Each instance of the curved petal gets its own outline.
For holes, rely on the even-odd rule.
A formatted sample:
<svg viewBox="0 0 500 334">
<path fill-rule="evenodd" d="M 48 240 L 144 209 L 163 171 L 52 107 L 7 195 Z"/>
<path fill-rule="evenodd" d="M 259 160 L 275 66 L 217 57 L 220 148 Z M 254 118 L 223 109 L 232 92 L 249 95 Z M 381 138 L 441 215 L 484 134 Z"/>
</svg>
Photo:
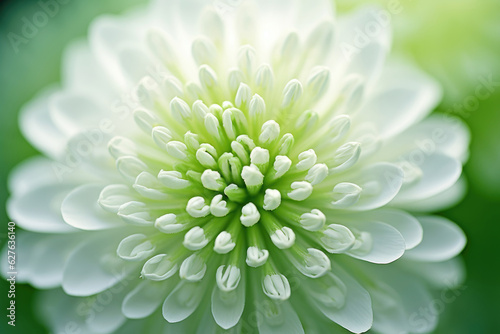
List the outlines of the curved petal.
<svg viewBox="0 0 500 334">
<path fill-rule="evenodd" d="M 100 233 L 92 238 L 89 238 L 70 255 L 66 262 L 64 269 L 62 287 L 67 294 L 75 296 L 87 296 L 99 293 L 111 287 L 126 277 L 135 267 L 139 273 L 139 269 L 136 264 L 121 260 L 116 254 L 116 249 L 119 243 L 127 233 L 123 231 L 115 231 L 111 233 Z"/>
<path fill-rule="evenodd" d="M 65 233 L 77 231 L 75 228 L 65 223 L 60 212 L 60 208 L 62 200 L 71 189 L 73 187 L 63 184 L 50 184 L 29 190 L 25 193 L 18 196 L 15 195 L 8 200 L 7 208 L 8 213 L 11 219 L 24 229 L 36 232 L 49 233 Z"/>
<path fill-rule="evenodd" d="M 60 289 L 53 289 L 51 290 L 43 290 L 39 292 L 36 301 L 36 309 L 43 321 L 51 331 L 53 333 L 63 333 L 68 332 L 68 329 L 83 334 L 91 334 L 92 332 L 88 327 L 86 321 L 86 317 L 94 311 L 86 308 L 84 303 L 85 301 L 80 298 L 73 297 L 66 294 Z M 50 308 L 46 306 L 50 304 Z"/>
<path fill-rule="evenodd" d="M 17 271 L 16 282 L 20 283 L 24 283 L 28 282 L 32 276 L 33 272 L 32 268 L 33 258 L 30 256 L 34 251 L 38 242 L 40 242 L 44 237 L 37 234 L 26 231 L 20 231 L 16 236 L 16 267 Z M 8 254 L 9 249 L 6 244 L 2 250 L 1 254 L 3 259 L 0 263 L 1 267 L 1 273 L 2 277 L 7 278 L 11 275 L 7 274 L 13 271 L 9 269 Z M 47 234 L 45 238 L 50 237 Z"/>
<path fill-rule="evenodd" d="M 395 68 L 386 69 L 380 79 L 383 84 L 372 96 L 368 97 L 365 103 L 355 117 L 357 121 L 373 123 L 376 127 L 381 138 L 388 138 L 402 132 L 410 126 L 416 123 L 430 113 L 440 100 L 441 96 L 441 90 L 438 84 L 433 80 L 427 76 L 405 66 L 398 66 Z"/>
<path fill-rule="evenodd" d="M 62 155 L 65 149 L 67 138 L 61 130 L 56 126 L 51 117 L 49 109 L 49 102 L 51 97 L 56 90 L 55 88 L 49 88 L 40 93 L 22 108 L 19 120 L 21 130 L 24 136 L 33 146 L 46 155 L 52 158 L 56 159 Z"/>
<path fill-rule="evenodd" d="M 344 214 L 336 214 L 335 220 L 341 222 L 348 221 L 346 222 L 367 221 L 377 221 L 385 223 L 395 228 L 403 236 L 407 250 L 415 247 L 421 242 L 423 234 L 423 230 L 418 220 L 407 212 L 395 209 L 383 208 L 381 209 L 373 210 L 368 212 L 364 212 Z"/>
<path fill-rule="evenodd" d="M 122 69 L 118 56 L 121 50 L 132 45 L 135 45 L 134 41 L 138 42 L 138 36 L 139 32 L 133 28 L 130 24 L 121 24 L 121 20 L 117 17 L 101 16 L 92 23 L 89 29 L 89 44 L 92 51 L 102 68 L 107 72 L 108 76 L 119 88 L 124 89 L 130 88 L 133 84 Z"/>
<path fill-rule="evenodd" d="M 425 217 L 417 217 L 423 228 L 423 240 L 419 245 L 405 254 L 404 258 L 420 261 L 426 261 L 435 262 L 444 261 L 453 258 L 461 252 L 465 246 L 466 242 L 466 238 L 464 232 L 454 223 L 444 218 L 435 216 L 429 216 Z"/>
<path fill-rule="evenodd" d="M 299 318 L 289 301 L 283 301 L 279 302 L 275 301 L 270 301 L 262 305 L 263 307 L 257 311 L 263 316 L 257 321 L 258 332 L 261 334 L 287 333 L 294 334 L 305 334 L 303 327 Z"/>
<path fill-rule="evenodd" d="M 92 332 L 105 334 L 114 332 L 125 323 L 126 319 L 121 310 L 121 306 L 124 296 L 129 292 L 130 286 L 134 284 L 129 277 L 128 279 L 117 283 L 116 285 L 96 295 L 94 301 L 89 305 L 90 309 L 96 311 L 90 313 L 86 319 L 86 323 Z M 135 276 L 132 280 L 136 280 Z"/>
<path fill-rule="evenodd" d="M 345 287 L 345 299 L 342 307 L 328 306 L 319 302 L 312 298 L 311 300 L 316 307 L 328 318 L 343 327 L 354 333 L 363 333 L 371 328 L 373 319 L 372 306 L 370 296 L 366 290 L 353 278 L 348 274 L 338 265 L 332 263 L 332 273 L 326 274 L 333 279 L 334 275 L 332 274 L 334 272 Z M 318 290 L 313 280 L 309 287 Z M 320 295 L 326 292 L 317 290 Z M 334 284 L 329 285 L 334 286 Z"/>
<path fill-rule="evenodd" d="M 114 85 L 110 84 L 109 79 L 91 51 L 87 41 L 78 41 L 68 46 L 63 55 L 63 60 L 62 81 L 66 89 L 70 91 L 77 91 L 86 95 L 91 96 L 103 102 L 111 100 L 117 92 L 114 89 Z"/>
<path fill-rule="evenodd" d="M 397 262 L 406 270 L 417 276 L 421 277 L 435 289 L 446 290 L 455 289 L 462 285 L 465 280 L 465 267 L 464 262 L 460 257 L 456 257 L 443 262 L 429 262 L 415 261 L 404 258 Z"/>
<path fill-rule="evenodd" d="M 363 246 L 358 250 L 352 249 L 346 253 L 355 258 L 374 263 L 381 264 L 386 264 L 394 261 L 401 257 L 405 252 L 406 247 L 404 238 L 398 230 L 388 224 L 376 221 L 365 221 L 361 222 L 351 223 L 347 224 L 350 229 L 354 228 L 361 233 L 368 233 L 369 237 L 369 240 L 362 240 L 368 244 L 366 250 Z"/>
<path fill-rule="evenodd" d="M 421 171 L 422 175 L 414 183 L 403 185 L 403 186 L 398 194 L 394 199 L 392 203 L 396 205 L 400 203 L 412 202 L 417 200 L 421 200 L 441 193 L 455 184 L 461 175 L 462 170 L 462 166 L 460 162 L 454 158 L 445 155 L 440 153 L 436 153 L 425 157 L 418 165 L 418 167 Z"/>
<path fill-rule="evenodd" d="M 367 6 L 340 20 L 338 39 L 338 53 L 336 63 L 343 64 L 344 69 L 343 76 L 354 75 L 359 75 L 365 82 L 368 87 L 371 87 L 382 71 L 385 60 L 390 47 L 391 35 L 390 23 L 378 21 L 378 8 L 371 6 Z M 368 35 L 362 32 L 370 28 L 375 24 L 377 29 L 377 33 Z"/>
<path fill-rule="evenodd" d="M 386 286 L 382 289 L 378 288 L 369 289 L 374 301 L 374 315 L 375 313 L 373 328 L 378 331 L 389 334 L 410 333 L 428 333 L 434 330 L 437 324 L 438 316 L 437 312 L 432 312 L 432 296 L 422 281 L 396 270 L 392 270 L 383 274 L 379 271 L 380 276 L 375 278 L 379 282 L 374 286 L 379 287 Z"/>
<path fill-rule="evenodd" d="M 216 323 L 211 312 L 206 308 L 201 308 L 192 316 L 197 318 L 201 318 L 196 328 L 196 332 L 193 331 L 193 334 L 215 334 L 219 331 L 221 331 L 220 327 Z M 223 332 L 229 334 L 233 334 L 241 332 L 236 330 L 237 327 L 234 327 L 228 330 L 224 330 Z"/>
<path fill-rule="evenodd" d="M 441 153 L 463 162 L 468 158 L 468 150 L 470 139 L 470 132 L 464 122 L 458 118 L 453 116 L 440 114 L 433 114 L 388 141 L 380 152 L 377 157 L 384 160 L 398 160 L 400 156 L 405 156 L 409 154 L 427 156 L 436 153 Z"/>
<path fill-rule="evenodd" d="M 464 197 L 466 193 L 467 187 L 467 183 L 466 178 L 462 176 L 456 183 L 442 192 L 424 199 L 403 203 L 398 203 L 397 207 L 410 211 L 417 212 L 435 212 L 442 211 L 451 207 L 460 202 Z"/>
<path fill-rule="evenodd" d="M 401 299 L 397 292 L 389 285 L 382 281 L 378 281 L 369 288 L 369 292 L 371 296 L 374 314 L 373 329 L 378 332 L 386 334 L 395 334 L 408 333 L 407 328 L 407 320 L 408 316 L 403 307 Z"/>
<path fill-rule="evenodd" d="M 107 212 L 97 203 L 101 192 L 104 187 L 100 185 L 91 184 L 81 186 L 70 192 L 65 198 L 61 206 L 61 211 L 63 218 L 69 225 L 82 230 L 100 230 L 114 228 L 124 226 L 123 222 L 115 214 Z"/>
<path fill-rule="evenodd" d="M 204 295 L 205 286 L 204 282 L 191 282 L 183 280 L 176 287 L 165 300 L 162 310 L 164 319 L 171 323 L 177 323 L 183 321 L 195 311 L 201 302 Z"/>
<path fill-rule="evenodd" d="M 124 299 L 122 305 L 122 312 L 127 318 L 138 319 L 147 317 L 153 313 L 160 306 L 167 296 L 173 282 L 166 283 L 165 281 L 158 282 L 146 280 L 137 285 L 134 289 L 127 294 Z"/>
<path fill-rule="evenodd" d="M 246 287 L 244 277 L 239 283 L 237 288 L 235 290 L 226 292 L 219 289 L 218 286 L 214 286 L 211 298 L 211 307 L 214 320 L 221 328 L 228 329 L 233 327 L 240 321 L 245 305 L 245 291 Z"/>
<path fill-rule="evenodd" d="M 45 185 L 58 182 L 57 176 L 53 169 L 52 162 L 51 160 L 41 156 L 34 156 L 22 162 L 18 165 L 15 168 L 10 174 L 8 180 L 8 187 L 10 192 L 17 196 L 26 193 L 30 190 Z"/>
<path fill-rule="evenodd" d="M 365 211 L 375 209 L 383 206 L 390 202 L 398 193 L 403 182 L 404 174 L 402 169 L 392 164 L 386 163 L 378 163 L 367 167 L 362 170 L 357 172 L 350 176 L 345 177 L 344 179 L 357 185 L 362 189 L 359 199 L 353 204 L 344 209 L 356 211 Z"/>
<path fill-rule="evenodd" d="M 31 247 L 29 254 L 30 260 L 28 281 L 36 288 L 43 289 L 58 287 L 62 284 L 63 276 L 64 266 L 68 257 L 71 253 L 82 241 L 85 236 L 81 233 L 71 233 L 73 234 L 53 235 L 36 235 L 37 239 Z"/>
<path fill-rule="evenodd" d="M 97 102 L 94 98 L 85 96 L 80 93 L 64 92 L 64 91 L 52 95 L 49 106 L 50 110 L 50 115 L 55 125 L 64 132 L 67 137 L 70 137 L 79 133 L 85 130 L 99 127 L 100 123 L 106 116 L 106 111 Z"/>
</svg>

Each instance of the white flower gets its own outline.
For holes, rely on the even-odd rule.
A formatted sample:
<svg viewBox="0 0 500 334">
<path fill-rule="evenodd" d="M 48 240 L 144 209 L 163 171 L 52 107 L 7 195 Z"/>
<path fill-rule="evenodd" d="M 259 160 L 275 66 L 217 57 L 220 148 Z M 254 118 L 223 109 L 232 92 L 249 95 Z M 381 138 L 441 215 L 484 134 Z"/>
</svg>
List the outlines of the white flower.
<svg viewBox="0 0 500 334">
<path fill-rule="evenodd" d="M 413 314 L 432 301 L 426 285 L 443 288 L 442 273 L 446 271 L 449 277 L 459 276 L 459 264 L 452 259 L 464 248 L 465 238 L 461 230 L 451 222 L 435 216 L 413 216 L 404 210 L 427 212 L 450 205 L 461 195 L 459 178 L 468 143 L 467 131 L 458 121 L 438 116 L 426 117 L 439 100 L 440 92 L 433 80 L 413 69 L 385 61 L 390 45 L 390 32 L 384 29 L 371 44 L 349 60 L 342 56 L 337 43 L 350 38 L 359 23 L 369 19 L 366 12 L 336 23 L 328 1 L 246 1 L 218 12 L 201 0 L 155 1 L 150 8 L 121 17 L 101 17 L 92 24 L 88 43 L 74 45 L 66 54 L 62 88 L 45 92 L 27 105 L 21 116 L 21 129 L 30 142 L 48 157 L 30 159 L 13 173 L 10 184 L 12 195 L 7 208 L 12 219 L 28 231 L 19 236 L 20 258 L 29 253 L 18 278 L 41 289 L 61 286 L 67 295 L 87 298 L 80 301 L 71 297 L 50 321 L 54 332 L 65 322 L 73 321 L 85 332 L 107 333 L 119 330 L 127 319 L 143 319 L 137 332 L 214 333 L 218 327 L 261 333 L 324 333 L 335 323 L 357 334 L 372 329 L 385 333 L 430 332 L 436 324 L 435 316 L 417 322 Z"/>
</svg>

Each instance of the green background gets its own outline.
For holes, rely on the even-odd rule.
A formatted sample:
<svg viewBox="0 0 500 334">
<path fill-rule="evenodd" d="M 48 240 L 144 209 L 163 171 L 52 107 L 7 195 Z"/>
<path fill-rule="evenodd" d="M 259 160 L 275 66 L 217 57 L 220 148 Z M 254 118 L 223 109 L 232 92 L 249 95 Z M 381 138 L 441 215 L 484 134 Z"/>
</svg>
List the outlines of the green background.
<svg viewBox="0 0 500 334">
<path fill-rule="evenodd" d="M 500 82 L 500 1 L 478 0 L 400 1 L 404 11 L 394 17 L 395 29 L 395 51 L 413 59 L 442 82 L 445 89 L 445 98 L 438 111 L 459 114 L 469 126 L 472 132 L 471 155 L 464 171 L 469 182 L 469 191 L 463 201 L 453 208 L 441 213 L 459 224 L 468 235 L 468 244 L 463 254 L 467 270 L 467 282 L 454 302 L 445 305 L 437 333 L 500 333 L 500 327 L 500 138 L 500 85 L 487 100 L 481 100 L 478 106 L 469 110 L 462 104 L 472 97 L 482 78 L 491 76 L 495 82 Z M 20 34 L 24 17 L 31 18 L 40 8 L 38 1 L 31 0 L 2 2 L 0 16 L 0 203 L 4 204 L 8 197 L 6 182 L 9 172 L 16 164 L 37 153 L 19 133 L 17 117 L 20 107 L 45 86 L 59 81 L 61 55 L 65 45 L 75 38 L 85 36 L 89 22 L 100 13 L 117 13 L 145 1 L 141 0 L 73 0 L 61 6 L 59 12 L 26 44 L 19 45 L 19 52 L 15 52 L 7 37 L 9 32 Z M 0 333 L 45 333 L 46 331 L 33 310 L 34 289 L 29 286 L 18 284 L 16 296 L 16 329 L 6 325 L 5 311 L 0 310 Z M 5 242 L 8 218 L 3 204 L 0 207 L 0 245 Z M 340 0 L 339 11 L 347 11 L 362 2 L 375 2 L 385 6 L 389 1 Z M 8 302 L 7 296 L 8 284 L 0 280 L 0 309 L 5 310 Z"/>
</svg>

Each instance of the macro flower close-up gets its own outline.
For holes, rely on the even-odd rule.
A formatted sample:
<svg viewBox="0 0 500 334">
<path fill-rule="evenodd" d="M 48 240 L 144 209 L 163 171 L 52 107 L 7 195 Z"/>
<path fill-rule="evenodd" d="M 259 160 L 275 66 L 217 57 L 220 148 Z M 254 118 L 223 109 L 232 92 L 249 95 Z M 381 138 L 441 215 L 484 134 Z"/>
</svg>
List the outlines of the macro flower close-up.
<svg viewBox="0 0 500 334">
<path fill-rule="evenodd" d="M 461 169 L 469 157 L 470 130 L 459 117 L 433 112 L 444 96 L 440 83 L 409 60 L 391 53 L 393 31 L 378 6 L 364 6 L 340 15 L 331 0 L 254 0 L 240 1 L 156 0 L 117 15 L 100 15 L 91 22 L 87 36 L 70 44 L 63 52 L 60 83 L 45 88 L 23 106 L 18 123 L 24 138 L 40 153 L 15 166 L 8 179 L 7 214 L 16 227 L 16 284 L 27 283 L 40 290 L 35 305 L 50 333 L 377 333 L 431 333 L 438 327 L 440 312 L 426 312 L 438 297 L 464 284 L 465 266 L 459 256 L 466 244 L 466 235 L 458 225 L 439 214 L 459 202 L 468 188 Z M 7 279 L 14 266 L 8 259 L 9 243 L 2 253 L 2 273 Z M 360 29 L 368 29 L 368 38 L 362 46 L 351 47 Z"/>
</svg>

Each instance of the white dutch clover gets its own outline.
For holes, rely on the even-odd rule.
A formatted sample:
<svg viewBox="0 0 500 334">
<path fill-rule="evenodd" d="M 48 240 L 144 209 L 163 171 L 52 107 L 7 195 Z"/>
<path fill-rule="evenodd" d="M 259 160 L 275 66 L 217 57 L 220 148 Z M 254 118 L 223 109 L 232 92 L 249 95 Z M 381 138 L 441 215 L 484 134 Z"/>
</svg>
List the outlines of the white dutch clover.
<svg viewBox="0 0 500 334">
<path fill-rule="evenodd" d="M 465 236 L 450 220 L 422 214 L 452 205 L 462 193 L 461 167 L 467 154 L 468 132 L 459 121 L 429 114 L 441 98 L 439 87 L 426 75 L 406 65 L 386 61 L 391 39 L 389 28 L 381 29 L 369 44 L 347 60 L 338 45 L 354 37 L 357 27 L 373 19 L 369 8 L 336 20 L 329 0 L 255 0 L 213 3 L 199 0 L 157 0 L 147 8 L 119 17 L 100 17 L 91 26 L 88 41 L 72 46 L 65 55 L 62 88 L 43 92 L 23 109 L 20 126 L 26 138 L 45 155 L 25 162 L 11 175 L 8 209 L 11 218 L 27 231 L 19 235 L 19 258 L 28 253 L 30 260 L 20 264 L 18 280 L 42 288 L 62 287 L 65 294 L 55 292 L 46 298 L 66 298 L 48 325 L 55 331 L 68 321 L 74 321 L 86 333 L 118 333 L 129 319 L 136 319 L 137 332 L 216 333 L 221 328 L 260 333 L 335 333 L 333 322 L 356 334 L 372 329 L 384 333 L 431 332 L 437 324 L 437 316 L 427 317 L 424 327 L 411 316 L 433 301 L 427 286 L 450 289 L 449 280 L 461 281 L 460 263 L 454 258 L 465 247 Z M 104 312 L 82 314 L 78 297 L 93 296 L 83 302 Z M 98 302 L 105 293 L 113 296 L 111 303 Z M 259 322 L 249 319 L 259 313 Z"/>
</svg>

